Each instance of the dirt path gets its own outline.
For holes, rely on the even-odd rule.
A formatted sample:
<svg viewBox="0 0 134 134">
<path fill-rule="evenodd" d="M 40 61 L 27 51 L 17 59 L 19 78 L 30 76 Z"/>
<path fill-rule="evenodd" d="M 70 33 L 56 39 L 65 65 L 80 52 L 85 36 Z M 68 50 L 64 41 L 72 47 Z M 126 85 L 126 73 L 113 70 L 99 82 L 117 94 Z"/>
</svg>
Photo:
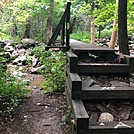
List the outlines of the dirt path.
<svg viewBox="0 0 134 134">
<path fill-rule="evenodd" d="M 43 92 L 41 89 L 42 82 L 44 81 L 42 76 L 30 74 L 30 75 L 27 76 L 26 79 L 32 79 L 31 83 L 30 84 L 31 91 L 29 94 L 28 98 L 23 101 L 21 106 L 20 106 L 16 112 L 14 117 L 12 121 L 10 121 L 6 122 L 2 120 L 0 123 L 0 134 L 67 134 L 67 132 L 68 126 L 64 124 L 61 120 L 62 120 L 62 117 L 66 115 L 67 104 L 66 103 L 66 95 L 65 97 L 64 93 L 55 93 L 43 94 Z"/>
</svg>

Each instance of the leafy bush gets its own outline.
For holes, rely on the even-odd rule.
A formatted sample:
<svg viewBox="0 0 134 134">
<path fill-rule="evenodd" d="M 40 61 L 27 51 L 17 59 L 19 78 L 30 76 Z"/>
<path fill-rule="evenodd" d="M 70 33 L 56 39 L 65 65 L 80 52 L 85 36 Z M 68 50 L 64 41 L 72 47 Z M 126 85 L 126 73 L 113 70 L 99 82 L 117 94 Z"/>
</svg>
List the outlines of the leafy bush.
<svg viewBox="0 0 134 134">
<path fill-rule="evenodd" d="M 0 86 L 1 84 L 0 89 L 0 116 L 7 114 L 9 114 L 14 111 L 14 110 L 18 105 L 22 97 L 24 97 L 24 95 L 29 91 L 25 89 L 23 89 L 25 85 L 25 84 L 21 82 L 12 76 L 11 75 L 10 73 L 5 70 L 5 68 L 2 63 L 4 62 L 4 58 L 0 58 Z"/>
<path fill-rule="evenodd" d="M 101 31 L 101 38 L 107 38 L 111 37 L 112 32 L 110 31 L 112 30 L 106 29 L 105 29 Z"/>
<path fill-rule="evenodd" d="M 90 33 L 85 31 L 86 32 L 78 32 L 71 34 L 71 38 L 74 39 L 85 42 L 89 42 L 88 43 L 90 42 L 89 38 L 90 40 Z"/>
<path fill-rule="evenodd" d="M 34 55 L 38 57 L 42 57 L 41 56 L 45 49 L 45 47 L 43 45 L 41 46 L 34 47 L 32 51 L 31 50 L 31 55 Z"/>
<path fill-rule="evenodd" d="M 44 64 L 45 68 L 42 72 L 43 75 L 45 76 L 46 80 L 44 84 L 44 86 L 45 92 L 60 91 L 64 88 L 65 84 L 65 77 L 64 79 L 65 75 L 65 53 L 61 51 L 56 52 L 52 51 L 45 51 L 42 56 L 40 60 Z"/>
</svg>

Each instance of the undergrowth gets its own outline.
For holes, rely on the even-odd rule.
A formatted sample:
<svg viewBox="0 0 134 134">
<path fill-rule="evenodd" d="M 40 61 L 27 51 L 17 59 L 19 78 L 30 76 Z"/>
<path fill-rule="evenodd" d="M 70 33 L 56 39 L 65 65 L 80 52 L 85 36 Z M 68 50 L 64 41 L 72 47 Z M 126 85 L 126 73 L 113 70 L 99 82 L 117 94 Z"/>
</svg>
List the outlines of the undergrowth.
<svg viewBox="0 0 134 134">
<path fill-rule="evenodd" d="M 12 113 L 19 104 L 19 103 L 23 97 L 27 94 L 28 90 L 25 89 L 25 84 L 23 83 L 19 80 L 18 80 L 14 77 L 13 77 L 11 73 L 6 70 L 6 59 L 2 57 L 0 57 L 0 116 L 6 116 L 4 115 L 8 116 Z"/>
<path fill-rule="evenodd" d="M 46 80 L 43 86 L 44 88 L 44 92 L 46 93 L 56 91 L 62 91 L 64 89 L 65 83 L 65 64 L 66 62 L 65 53 L 61 51 L 55 51 L 57 52 L 53 51 L 49 50 L 50 51 L 45 51 L 42 55 L 40 59 L 43 64 L 45 68 L 46 69 L 42 70 L 42 74 L 44 75 Z"/>
</svg>

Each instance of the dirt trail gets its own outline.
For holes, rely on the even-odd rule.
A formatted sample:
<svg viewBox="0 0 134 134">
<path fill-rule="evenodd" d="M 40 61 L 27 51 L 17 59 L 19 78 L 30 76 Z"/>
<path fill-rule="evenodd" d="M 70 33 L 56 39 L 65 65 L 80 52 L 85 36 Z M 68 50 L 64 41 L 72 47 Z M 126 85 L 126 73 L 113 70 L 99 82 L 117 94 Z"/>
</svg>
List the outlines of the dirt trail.
<svg viewBox="0 0 134 134">
<path fill-rule="evenodd" d="M 30 84 L 31 91 L 28 96 L 28 98 L 23 101 L 20 107 L 16 110 L 15 115 L 12 121 L 5 122 L 2 120 L 0 120 L 0 134 L 66 134 L 67 132 L 68 126 L 66 125 L 61 121 L 63 116 L 66 115 L 67 104 L 66 103 L 66 96 L 62 93 L 53 93 L 43 94 L 43 92 L 41 89 L 42 82 L 44 81 L 42 76 L 40 75 L 31 74 L 27 76 L 26 75 L 26 79 L 30 79 L 32 80 Z"/>
</svg>

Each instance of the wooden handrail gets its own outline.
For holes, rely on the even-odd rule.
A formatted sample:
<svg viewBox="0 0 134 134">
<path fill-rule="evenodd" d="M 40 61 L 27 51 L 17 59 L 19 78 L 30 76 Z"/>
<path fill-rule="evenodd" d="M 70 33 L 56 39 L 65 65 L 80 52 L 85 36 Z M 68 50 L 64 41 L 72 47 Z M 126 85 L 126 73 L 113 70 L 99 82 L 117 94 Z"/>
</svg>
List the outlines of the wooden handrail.
<svg viewBox="0 0 134 134">
<path fill-rule="evenodd" d="M 52 36 L 49 41 L 48 40 L 47 46 L 52 46 L 50 45 L 55 44 L 57 38 L 60 32 L 61 29 L 61 45 L 64 46 L 64 45 L 68 47 L 69 47 L 69 43 L 70 33 L 70 8 L 71 2 L 68 2 L 64 13 L 63 14 L 55 30 L 54 31 Z M 66 43 L 65 43 L 64 39 L 65 41 L 65 35 L 66 37 Z"/>
</svg>

